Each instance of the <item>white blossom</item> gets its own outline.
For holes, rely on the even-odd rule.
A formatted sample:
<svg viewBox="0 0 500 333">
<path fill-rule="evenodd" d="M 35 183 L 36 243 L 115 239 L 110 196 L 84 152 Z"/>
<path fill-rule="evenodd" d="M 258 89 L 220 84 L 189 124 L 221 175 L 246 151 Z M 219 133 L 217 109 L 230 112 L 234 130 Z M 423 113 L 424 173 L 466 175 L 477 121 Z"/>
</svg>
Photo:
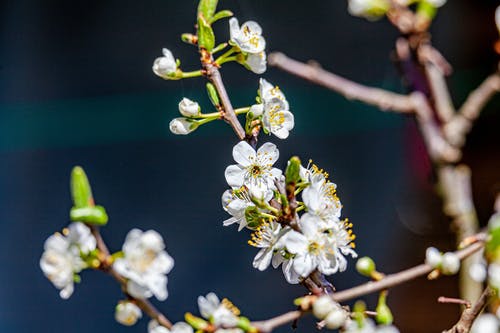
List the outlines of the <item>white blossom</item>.
<svg viewBox="0 0 500 333">
<path fill-rule="evenodd" d="M 386 11 L 389 7 L 389 2 L 386 0 L 348 0 L 348 10 L 351 15 L 356 16 L 364 17 L 370 19 L 375 19 L 385 14 Z"/>
<path fill-rule="evenodd" d="M 166 286 L 167 282 L 166 274 L 170 272 L 174 264 L 173 259 L 167 254 L 162 237 L 155 231 L 151 230 L 144 232 L 138 229 L 133 229 L 128 233 L 122 248 L 123 254 L 123 258 L 117 258 L 113 264 L 114 269 L 124 277 L 128 279 L 127 286 L 127 292 L 133 296 L 139 298 L 148 298 L 154 295 L 158 300 L 165 300 L 168 295 Z"/>
<path fill-rule="evenodd" d="M 184 322 L 179 322 L 173 325 L 171 329 L 169 329 L 161 325 L 155 320 L 151 320 L 148 324 L 148 333 L 193 333 L 194 331 L 192 327 L 186 323 Z"/>
<path fill-rule="evenodd" d="M 253 263 L 253 267 L 263 272 L 271 263 L 273 257 L 280 256 L 282 255 L 276 252 L 277 250 L 283 248 L 287 233 L 292 231 L 289 227 L 282 228 L 280 224 L 275 222 L 262 224 L 252 235 L 252 240 L 248 242 L 251 245 L 261 249 L 254 258 Z M 279 264 L 279 259 L 274 259 L 274 265 L 276 268 Z"/>
<path fill-rule="evenodd" d="M 293 270 L 304 279 L 314 270 L 317 269 L 327 276 L 346 269 L 347 263 L 344 255 L 350 255 L 354 258 L 358 256 L 352 248 L 351 243 L 354 237 L 345 229 L 345 225 L 339 223 L 335 228 L 325 230 L 320 227 L 321 221 L 318 217 L 312 214 L 306 213 L 300 219 L 299 224 L 302 234 L 296 233 L 286 237 L 286 249 L 291 253 L 295 255 L 293 259 Z"/>
<path fill-rule="evenodd" d="M 245 61 L 246 67 L 256 74 L 260 74 L 264 73 L 267 69 L 267 58 L 266 54 L 264 51 L 257 53 L 248 53 L 248 54 Z"/>
<path fill-rule="evenodd" d="M 393 325 L 384 325 L 376 326 L 372 319 L 366 318 L 365 317 L 361 324 L 361 326 L 357 321 L 349 319 L 343 329 L 341 333 L 399 333 L 399 330 Z"/>
<path fill-rule="evenodd" d="M 238 225 L 238 231 L 240 231 L 248 225 L 245 216 L 245 210 L 249 207 L 254 205 L 251 200 L 246 187 L 243 187 L 239 189 L 235 189 L 227 190 L 223 193 L 222 198 L 222 205 L 224 210 L 229 213 L 233 217 L 226 219 L 223 223 L 224 226 L 228 226 L 237 223 Z"/>
<path fill-rule="evenodd" d="M 481 314 L 481 315 L 477 317 L 472 326 L 470 332 L 473 333 L 498 333 L 499 327 L 498 319 L 495 315 L 488 313 L 486 314 Z"/>
<path fill-rule="evenodd" d="M 200 114 L 200 107 L 198 103 L 187 98 L 183 98 L 179 103 L 178 108 L 179 106 L 179 111 L 183 116 L 188 117 L 192 117 L 196 116 Z"/>
<path fill-rule="evenodd" d="M 281 170 L 272 167 L 280 155 L 276 146 L 271 143 L 264 143 L 256 152 L 246 141 L 242 141 L 233 147 L 233 158 L 238 164 L 228 166 L 225 171 L 225 178 L 231 188 L 239 188 L 244 185 L 248 188 L 254 185 L 263 184 L 271 189 L 275 189 L 274 179 L 282 175 Z"/>
<path fill-rule="evenodd" d="M 438 8 L 444 5 L 447 1 L 448 0 L 424 0 L 428 3 L 437 8 Z"/>
<path fill-rule="evenodd" d="M 493 263 L 489 265 L 488 270 L 488 281 L 489 285 L 498 290 L 500 290 L 500 264 Z"/>
<path fill-rule="evenodd" d="M 264 51 L 266 44 L 264 37 L 262 35 L 262 29 L 259 24 L 253 21 L 247 21 L 240 27 L 237 19 L 233 17 L 229 20 L 230 32 L 230 42 L 244 52 L 256 54 Z"/>
<path fill-rule="evenodd" d="M 334 302 L 332 298 L 328 295 L 321 295 L 313 304 L 312 311 L 314 316 L 319 319 L 321 320 L 325 318 L 329 313 L 333 311 L 338 307 L 339 307 L 338 303 Z"/>
<path fill-rule="evenodd" d="M 86 263 L 82 260 L 81 255 L 85 255 L 96 248 L 96 241 L 91 233 L 89 228 L 82 223 L 78 222 L 69 224 L 68 228 L 64 229 L 63 234 L 57 233 L 49 237 L 44 244 L 44 252 L 40 260 L 40 266 L 45 276 L 53 283 L 56 288 L 60 289 L 60 297 L 66 299 L 70 297 L 74 290 L 74 279 L 76 274 L 86 267 Z"/>
<path fill-rule="evenodd" d="M 326 228 L 330 228 L 339 221 L 342 206 L 340 201 L 336 194 L 336 184 L 326 180 L 326 178 L 321 176 L 321 174 L 317 174 L 310 178 L 310 185 L 302 191 L 302 198 L 309 212 L 319 217 L 322 221 L 321 225 Z"/>
<path fill-rule="evenodd" d="M 142 317 L 142 313 L 139 307 L 133 303 L 128 301 L 119 302 L 115 309 L 115 318 L 117 322 L 126 326 L 131 326 L 136 323 L 138 319 Z"/>
<path fill-rule="evenodd" d="M 224 299 L 222 303 L 215 293 L 211 292 L 205 296 L 198 296 L 198 304 L 200 313 L 204 318 L 209 320 L 216 326 L 235 326 L 238 321 L 238 317 L 234 312 L 238 310 L 228 301 Z"/>
<path fill-rule="evenodd" d="M 480 283 L 484 282 L 487 276 L 486 264 L 477 262 L 471 265 L 468 272 L 470 277 L 475 281 Z"/>
<path fill-rule="evenodd" d="M 324 320 L 325 324 L 325 326 L 329 329 L 337 329 L 344 325 L 348 317 L 348 315 L 346 311 L 339 306 L 338 306 L 332 310 L 326 317 Z"/>
<path fill-rule="evenodd" d="M 278 86 L 274 86 L 264 79 L 260 79 L 259 89 L 259 93 L 262 103 L 251 106 L 251 110 L 255 117 L 262 115 L 262 121 L 264 129 L 281 139 L 287 138 L 290 130 L 292 130 L 294 126 L 294 116 L 289 110 L 289 105 L 284 95 L 281 91 Z"/>
<path fill-rule="evenodd" d="M 496 9 L 495 14 L 495 21 L 497 28 L 500 34 L 500 7 L 499 5 Z"/>
<path fill-rule="evenodd" d="M 182 117 L 178 117 L 180 118 L 175 118 L 170 122 L 169 127 L 170 131 L 174 134 L 181 135 L 186 135 L 194 131 L 198 126 L 199 125 L 195 122 Z"/>
<path fill-rule="evenodd" d="M 154 62 L 153 67 L 153 72 L 158 76 L 163 78 L 167 78 L 176 72 L 177 68 L 177 64 L 175 59 L 171 51 L 166 48 L 162 48 L 163 57 L 157 58 Z"/>
</svg>

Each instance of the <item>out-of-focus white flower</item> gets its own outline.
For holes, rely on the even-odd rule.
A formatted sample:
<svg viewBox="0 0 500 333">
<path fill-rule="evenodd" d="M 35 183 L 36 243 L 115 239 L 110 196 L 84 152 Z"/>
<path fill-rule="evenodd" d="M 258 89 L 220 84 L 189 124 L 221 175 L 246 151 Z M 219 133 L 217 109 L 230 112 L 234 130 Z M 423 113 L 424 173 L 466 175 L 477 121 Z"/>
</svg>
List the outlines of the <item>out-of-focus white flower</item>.
<svg viewBox="0 0 500 333">
<path fill-rule="evenodd" d="M 156 58 L 152 68 L 154 73 L 158 76 L 163 78 L 167 78 L 176 72 L 177 68 L 177 64 L 175 59 L 171 51 L 166 48 L 162 48 L 163 57 Z"/>
<path fill-rule="evenodd" d="M 237 310 L 226 298 L 221 302 L 215 293 L 211 292 L 205 296 L 198 296 L 198 304 L 201 316 L 207 319 L 216 326 L 235 326 L 238 321 L 239 310 Z"/>
<path fill-rule="evenodd" d="M 169 127 L 170 131 L 174 134 L 181 135 L 186 135 L 192 132 L 197 129 L 198 125 L 198 123 L 182 117 L 178 117 L 180 118 L 175 118 L 170 121 Z"/>
<path fill-rule="evenodd" d="M 240 50 L 244 52 L 256 54 L 264 51 L 266 44 L 264 37 L 262 35 L 262 29 L 259 24 L 253 21 L 247 21 L 240 27 L 237 19 L 233 17 L 229 20 L 230 32 L 230 42 L 234 45 L 238 46 Z"/>
<path fill-rule="evenodd" d="M 85 255 L 96 248 L 96 241 L 91 233 L 89 228 L 82 223 L 78 222 L 74 222 L 69 225 L 67 229 L 64 229 L 63 234 L 57 233 L 49 237 L 44 244 L 44 252 L 40 260 L 40 266 L 45 276 L 53 283 L 56 288 L 60 289 L 60 297 L 66 299 L 70 297 L 74 290 L 74 279 L 76 274 L 86 267 L 86 263 L 82 260 L 81 255 Z"/>
<path fill-rule="evenodd" d="M 349 319 L 343 329 L 341 333 L 399 333 L 399 330 L 393 325 L 384 325 L 376 326 L 372 319 L 366 318 L 361 322 L 361 324 L 354 320 Z"/>
<path fill-rule="evenodd" d="M 320 320 L 324 319 L 327 315 L 338 307 L 339 307 L 338 303 L 334 302 L 332 298 L 328 295 L 321 295 L 313 304 L 312 311 L 314 316 Z"/>
<path fill-rule="evenodd" d="M 471 265 L 469 269 L 469 276 L 475 281 L 480 283 L 484 282 L 487 276 L 486 264 L 477 262 Z"/>
<path fill-rule="evenodd" d="M 280 253 L 275 253 L 277 249 L 283 248 L 286 236 L 285 235 L 292 230 L 288 227 L 282 228 L 280 224 L 275 222 L 262 224 L 252 235 L 252 239 L 248 243 L 253 246 L 261 249 L 254 258 L 253 267 L 263 272 L 271 263 L 274 256 L 280 256 Z M 274 267 L 278 265 L 275 260 Z"/>
<path fill-rule="evenodd" d="M 442 256 L 441 252 L 437 249 L 433 247 L 429 247 L 426 251 L 426 257 L 425 262 L 429 265 L 434 268 L 439 268 L 442 262 Z"/>
<path fill-rule="evenodd" d="M 437 8 L 438 8 L 444 5 L 447 1 L 448 0 L 424 0 L 428 3 Z"/>
<path fill-rule="evenodd" d="M 389 8 L 390 4 L 388 0 L 348 0 L 348 10 L 351 15 L 355 16 L 364 17 L 370 19 L 376 19 L 384 15 Z"/>
<path fill-rule="evenodd" d="M 500 290 L 500 265 L 495 263 L 493 263 L 489 265 L 488 270 L 488 281 L 489 285 L 498 290 Z"/>
<path fill-rule="evenodd" d="M 471 328 L 471 333 L 498 333 L 499 327 L 498 319 L 495 315 L 488 313 L 486 314 L 482 314 L 476 318 Z"/>
<path fill-rule="evenodd" d="M 169 329 L 161 325 L 155 320 L 151 320 L 148 324 L 148 333 L 193 333 L 194 331 L 192 327 L 186 323 L 184 322 L 179 322 L 173 325 L 171 329 Z"/>
<path fill-rule="evenodd" d="M 124 277 L 128 279 L 127 286 L 127 292 L 133 296 L 139 298 L 148 298 L 154 295 L 158 300 L 165 300 L 168 295 L 166 286 L 167 282 L 166 274 L 170 272 L 174 264 L 173 259 L 167 254 L 162 237 L 155 231 L 151 230 L 144 232 L 138 229 L 132 229 L 127 235 L 122 250 L 125 257 L 116 259 L 113 265 L 114 269 Z"/>
<path fill-rule="evenodd" d="M 496 9 L 495 14 L 495 21 L 497 28 L 500 34 L 500 7 L 499 5 Z"/>
<path fill-rule="evenodd" d="M 307 213 L 300 218 L 299 224 L 302 234 L 298 233 L 291 234 L 286 237 L 285 246 L 289 253 L 294 254 L 293 261 L 293 270 L 304 279 L 315 269 L 326 275 L 330 275 L 346 269 L 347 263 L 344 255 L 350 255 L 354 258 L 358 256 L 352 247 L 353 236 L 345 230 L 345 225 L 339 223 L 335 228 L 325 230 L 321 228 L 321 220 L 317 216 Z"/>
<path fill-rule="evenodd" d="M 260 79 L 259 93 L 262 103 L 260 104 L 253 105 L 251 109 L 255 116 L 263 115 L 262 120 L 263 126 L 266 131 L 271 133 L 281 139 L 287 138 L 290 130 L 292 130 L 294 126 L 294 116 L 289 110 L 289 105 L 284 95 L 281 91 L 278 86 L 274 86 L 264 79 Z"/>
<path fill-rule="evenodd" d="M 450 275 L 452 275 L 457 274 L 460 268 L 460 260 L 456 254 L 452 252 L 446 252 L 442 257 L 442 270 L 443 274 Z"/>
<path fill-rule="evenodd" d="M 183 98 L 179 104 L 179 110 L 182 115 L 186 117 L 192 117 L 196 116 L 200 114 L 200 107 L 198 103 L 187 98 Z"/>
<path fill-rule="evenodd" d="M 272 167 L 279 157 L 279 152 L 275 144 L 269 143 L 263 144 L 256 152 L 246 141 L 242 141 L 233 147 L 233 158 L 238 164 L 228 166 L 225 171 L 225 177 L 229 185 L 234 188 L 239 188 L 244 185 L 248 188 L 259 183 L 266 185 L 270 189 L 275 189 L 274 179 L 282 175 L 282 171 Z"/>
<path fill-rule="evenodd" d="M 136 323 L 138 319 L 142 317 L 142 313 L 139 307 L 133 303 L 128 301 L 119 302 L 115 309 L 115 317 L 116 321 L 126 326 L 131 326 Z"/>
<path fill-rule="evenodd" d="M 267 59 L 266 54 L 263 50 L 262 52 L 256 53 L 249 53 L 247 56 L 245 61 L 246 67 L 256 74 L 263 74 L 267 69 Z"/>
</svg>

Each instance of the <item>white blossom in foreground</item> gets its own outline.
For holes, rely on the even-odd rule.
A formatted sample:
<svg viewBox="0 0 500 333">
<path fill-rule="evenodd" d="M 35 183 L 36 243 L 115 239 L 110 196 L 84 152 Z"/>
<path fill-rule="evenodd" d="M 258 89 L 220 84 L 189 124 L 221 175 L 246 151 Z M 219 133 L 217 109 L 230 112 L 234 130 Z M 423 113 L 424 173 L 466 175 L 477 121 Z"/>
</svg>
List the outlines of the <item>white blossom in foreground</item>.
<svg viewBox="0 0 500 333">
<path fill-rule="evenodd" d="M 353 320 L 348 320 L 344 328 L 340 331 L 343 333 L 399 333 L 399 330 L 393 325 L 384 325 L 376 326 L 372 319 L 365 318 L 360 325 L 357 321 Z"/>
<path fill-rule="evenodd" d="M 304 189 L 302 194 L 302 198 L 309 212 L 319 217 L 322 221 L 322 225 L 326 228 L 331 228 L 334 224 L 339 223 L 339 217 L 340 219 L 342 205 L 336 193 L 336 184 L 326 180 L 326 177 L 319 177 L 317 174 L 309 179 L 311 185 Z"/>
<path fill-rule="evenodd" d="M 297 233 L 287 237 L 285 245 L 287 250 L 294 255 L 293 262 L 293 270 L 304 279 L 316 269 L 327 276 L 346 269 L 347 263 L 344 255 L 351 255 L 354 259 L 357 255 L 352 246 L 353 236 L 346 230 L 345 225 L 339 224 L 334 228 L 325 230 L 321 228 L 321 220 L 317 216 L 307 213 L 300 218 L 299 224 L 302 234 Z"/>
<path fill-rule="evenodd" d="M 495 21 L 497 28 L 500 34 L 500 7 L 499 5 L 496 9 L 495 14 Z"/>
<path fill-rule="evenodd" d="M 148 333 L 193 333 L 194 331 L 192 327 L 186 323 L 184 322 L 179 322 L 173 325 L 171 329 L 169 329 L 161 325 L 155 320 L 151 320 L 148 324 Z"/>
<path fill-rule="evenodd" d="M 183 98 L 179 103 L 178 108 L 179 106 L 179 111 L 183 116 L 188 117 L 194 117 L 200 114 L 200 107 L 198 103 L 187 98 Z"/>
<path fill-rule="evenodd" d="M 256 152 L 246 141 L 242 141 L 233 147 L 233 158 L 239 164 L 228 166 L 225 171 L 225 178 L 231 188 L 241 188 L 244 184 L 247 188 L 261 184 L 265 185 L 270 189 L 274 189 L 274 179 L 282 175 L 281 170 L 272 167 L 279 157 L 279 152 L 275 144 L 269 143 L 264 143 Z"/>
<path fill-rule="evenodd" d="M 238 321 L 239 310 L 229 301 L 225 299 L 221 302 L 215 293 L 211 292 L 205 296 L 198 296 L 198 303 L 200 314 L 206 319 L 216 326 L 235 326 Z"/>
<path fill-rule="evenodd" d="M 142 313 L 139 307 L 133 303 L 128 301 L 119 302 L 115 309 L 115 318 L 117 322 L 126 326 L 131 326 L 136 323 L 138 319 L 142 317 Z"/>
<path fill-rule="evenodd" d="M 470 333 L 498 333 L 499 329 L 499 326 L 498 319 L 495 315 L 488 313 L 486 314 L 482 314 L 476 318 L 471 328 Z"/>
<path fill-rule="evenodd" d="M 240 50 L 247 53 L 256 54 L 264 51 L 266 44 L 264 37 L 262 35 L 262 29 L 259 24 L 253 21 L 247 21 L 240 27 L 237 19 L 233 17 L 229 20 L 230 34 L 230 43 L 237 46 Z"/>
<path fill-rule="evenodd" d="M 364 17 L 370 19 L 375 19 L 380 17 L 384 15 L 389 8 L 390 4 L 388 0 L 348 0 L 348 10 L 351 15 L 355 16 Z"/>
<path fill-rule="evenodd" d="M 70 297 L 74 290 L 74 283 L 75 275 L 87 266 L 80 256 L 85 255 L 96 248 L 96 241 L 91 233 L 89 228 L 80 222 L 70 223 L 67 229 L 64 229 L 63 234 L 57 233 L 49 237 L 44 244 L 44 252 L 40 260 L 40 266 L 45 276 L 53 283 L 56 288 L 60 289 L 60 297 L 66 299 Z"/>
<path fill-rule="evenodd" d="M 281 225 L 275 222 L 262 224 L 252 235 L 252 239 L 248 243 L 253 246 L 261 249 L 254 258 L 253 263 L 253 267 L 261 271 L 263 271 L 268 268 L 274 258 L 273 266 L 276 267 L 280 264 L 279 258 L 280 254 L 275 252 L 279 249 L 283 248 L 287 232 L 292 232 L 290 228 L 286 227 L 282 229 Z"/>
<path fill-rule="evenodd" d="M 176 72 L 177 68 L 177 64 L 175 59 L 171 51 L 166 48 L 162 48 L 163 57 L 156 58 L 152 68 L 154 73 L 158 76 L 163 78 L 167 78 Z"/>
<path fill-rule="evenodd" d="M 154 295 L 158 300 L 165 300 L 168 295 L 166 286 L 167 282 L 166 274 L 170 272 L 174 264 L 173 259 L 167 254 L 162 237 L 155 231 L 151 230 L 144 232 L 138 229 L 133 229 L 128 233 L 122 248 L 123 254 L 123 258 L 117 258 L 113 264 L 113 268 L 120 274 L 128 279 L 127 286 L 127 292 L 133 296 L 139 298 L 148 298 Z"/>
<path fill-rule="evenodd" d="M 198 123 L 182 117 L 178 117 L 180 118 L 175 118 L 170 122 L 169 127 L 170 131 L 174 134 L 181 135 L 186 135 L 192 132 L 197 129 L 198 125 Z"/>
</svg>

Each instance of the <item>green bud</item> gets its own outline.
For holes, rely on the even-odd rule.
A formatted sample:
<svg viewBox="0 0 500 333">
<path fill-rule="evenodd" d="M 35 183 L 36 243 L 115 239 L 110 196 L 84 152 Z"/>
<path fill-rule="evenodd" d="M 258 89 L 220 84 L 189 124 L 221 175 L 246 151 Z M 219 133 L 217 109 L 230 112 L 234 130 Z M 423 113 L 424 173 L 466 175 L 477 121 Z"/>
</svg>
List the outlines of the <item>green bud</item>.
<svg viewBox="0 0 500 333">
<path fill-rule="evenodd" d="M 87 177 L 84 171 L 80 166 L 77 166 L 72 169 L 70 185 L 74 206 L 78 208 L 94 206 L 94 202 L 90 185 Z"/>
<path fill-rule="evenodd" d="M 437 12 L 437 8 L 430 3 L 431 2 L 424 1 L 420 1 L 417 7 L 416 11 L 417 15 L 423 16 L 431 20 L 436 16 Z"/>
<path fill-rule="evenodd" d="M 189 313 L 186 313 L 184 317 L 186 322 L 190 325 L 196 330 L 204 330 L 210 325 L 204 319 L 197 317 L 188 312 Z"/>
<path fill-rule="evenodd" d="M 91 206 L 87 207 L 82 207 L 80 208 L 76 207 L 72 207 L 70 211 L 70 221 L 79 221 L 85 223 L 96 225 L 106 225 L 108 221 L 108 217 L 104 207 L 100 206 Z"/>
<path fill-rule="evenodd" d="M 369 257 L 366 256 L 359 259 L 358 260 L 356 264 L 356 268 L 358 272 L 362 275 L 367 277 L 371 277 L 372 273 L 375 271 L 376 267 L 374 261 Z"/>
<path fill-rule="evenodd" d="M 181 36 L 181 40 L 186 43 L 189 44 L 193 45 L 197 45 L 197 36 L 190 33 L 183 33 Z"/>
<path fill-rule="evenodd" d="M 209 97 L 210 100 L 214 106 L 219 106 L 220 104 L 220 100 L 217 91 L 215 87 L 212 83 L 208 82 L 206 85 L 207 93 Z"/>
<path fill-rule="evenodd" d="M 300 180 L 300 171 L 301 163 L 300 159 L 296 156 L 295 156 L 290 159 L 285 172 L 286 184 L 295 184 L 299 182 Z"/>
<path fill-rule="evenodd" d="M 356 302 L 353 307 L 353 311 L 352 316 L 360 328 L 363 327 L 365 317 L 366 305 L 363 301 L 356 301 Z"/>
<path fill-rule="evenodd" d="M 377 314 L 375 318 L 377 322 L 378 323 L 384 325 L 388 325 L 392 324 L 393 320 L 393 316 L 391 311 L 389 307 L 387 306 L 386 301 L 386 297 L 387 293 L 388 292 L 384 291 L 380 293 L 380 294 L 378 302 L 376 309 Z"/>
</svg>

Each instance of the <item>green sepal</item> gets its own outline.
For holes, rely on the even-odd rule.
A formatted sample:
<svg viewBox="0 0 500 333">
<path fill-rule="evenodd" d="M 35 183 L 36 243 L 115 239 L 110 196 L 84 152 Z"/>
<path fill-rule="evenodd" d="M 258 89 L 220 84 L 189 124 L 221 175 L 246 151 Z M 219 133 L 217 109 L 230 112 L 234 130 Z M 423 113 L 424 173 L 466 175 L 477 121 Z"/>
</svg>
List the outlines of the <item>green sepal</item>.
<svg viewBox="0 0 500 333">
<path fill-rule="evenodd" d="M 106 225 L 108 221 L 108 216 L 103 206 L 89 206 L 87 207 L 72 207 L 70 211 L 70 221 L 77 221 L 90 224 L 97 225 Z"/>
<path fill-rule="evenodd" d="M 211 20 L 215 13 L 218 2 L 218 0 L 200 0 L 198 7 L 198 15 L 201 13 L 207 20 Z"/>
<path fill-rule="evenodd" d="M 78 208 L 93 206 L 94 202 L 90 185 L 87 177 L 83 169 L 79 166 L 75 166 L 71 173 L 70 187 L 73 200 L 74 206 Z"/>
<path fill-rule="evenodd" d="M 426 17 L 431 20 L 436 16 L 437 12 L 437 8 L 434 6 L 429 2 L 424 0 L 425 1 L 420 1 L 417 7 L 416 11 L 418 15 L 421 15 Z"/>
<path fill-rule="evenodd" d="M 207 93 L 212 104 L 217 107 L 218 106 L 220 105 L 220 100 L 217 91 L 215 87 L 212 83 L 208 82 L 206 85 Z"/>
<path fill-rule="evenodd" d="M 74 274 L 73 277 L 73 282 L 76 283 L 81 283 L 81 279 L 80 275 L 76 274 Z"/>
<path fill-rule="evenodd" d="M 210 24 L 211 24 L 221 19 L 233 16 L 233 12 L 232 12 L 229 10 L 222 10 L 218 12 L 209 19 Z"/>
<path fill-rule="evenodd" d="M 238 321 L 236 326 L 246 332 L 251 332 L 255 331 L 255 329 L 251 324 L 250 320 L 248 318 L 244 317 L 240 317 L 239 316 Z"/>
<path fill-rule="evenodd" d="M 392 324 L 393 320 L 393 316 L 391 311 L 389 307 L 387 306 L 386 302 L 386 298 L 387 292 L 383 290 L 380 294 L 377 307 L 376 306 L 376 311 L 377 313 L 375 318 L 378 324 L 387 325 L 388 325 Z"/>
<path fill-rule="evenodd" d="M 205 49 L 209 52 L 211 52 L 215 45 L 215 36 L 213 30 L 208 22 L 204 16 L 205 15 L 199 14 L 198 19 L 198 44 L 200 48 L 204 48 Z"/>
<path fill-rule="evenodd" d="M 290 159 L 285 171 L 285 176 L 286 184 L 294 184 L 298 183 L 301 179 L 300 176 L 300 172 L 301 162 L 299 158 L 300 157 L 295 156 L 291 158 Z"/>
<path fill-rule="evenodd" d="M 190 325 L 196 330 L 204 330 L 209 326 L 208 322 L 203 319 L 192 314 L 188 312 L 189 313 L 186 313 L 184 317 L 186 322 Z"/>
</svg>

